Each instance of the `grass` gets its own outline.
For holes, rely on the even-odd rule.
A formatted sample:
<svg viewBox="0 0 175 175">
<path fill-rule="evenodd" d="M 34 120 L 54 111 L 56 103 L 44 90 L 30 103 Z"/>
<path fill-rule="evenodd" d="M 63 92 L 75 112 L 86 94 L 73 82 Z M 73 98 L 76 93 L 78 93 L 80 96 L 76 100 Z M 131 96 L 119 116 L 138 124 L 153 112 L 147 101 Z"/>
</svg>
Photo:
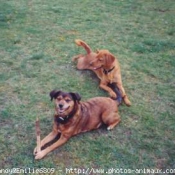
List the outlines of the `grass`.
<svg viewBox="0 0 175 175">
<path fill-rule="evenodd" d="M 174 138 L 175 128 L 175 43 L 175 3 L 170 0 L 164 2 L 163 0 L 117 1 L 113 0 L 109 1 L 100 0 L 92 1 L 51 0 L 25 1 L 20 0 L 14 1 L 1 0 L 0 5 L 0 94 L 0 169 L 13 168 L 55 168 L 57 174 L 65 174 L 66 168 L 82 168 L 107 169 L 112 168 L 135 169 L 175 169 L 175 152 L 174 148 L 175 142 Z M 108 49 L 118 57 L 121 67 L 124 86 L 132 102 L 132 107 L 120 106 L 119 111 L 123 121 L 112 132 L 107 132 L 104 128 L 74 137 L 66 144 L 51 153 L 40 161 L 34 161 L 32 153 L 36 143 L 34 123 L 38 115 L 41 122 L 42 137 L 48 134 L 52 127 L 53 106 L 49 98 L 49 92 L 55 88 L 67 91 L 77 92 L 81 94 L 83 100 L 96 96 L 107 96 L 107 93 L 98 88 L 98 81 L 95 75 L 89 71 L 77 71 L 70 58 L 75 55 L 84 52 L 82 48 L 77 47 L 73 41 L 78 38 L 84 40 L 94 49 Z"/>
</svg>

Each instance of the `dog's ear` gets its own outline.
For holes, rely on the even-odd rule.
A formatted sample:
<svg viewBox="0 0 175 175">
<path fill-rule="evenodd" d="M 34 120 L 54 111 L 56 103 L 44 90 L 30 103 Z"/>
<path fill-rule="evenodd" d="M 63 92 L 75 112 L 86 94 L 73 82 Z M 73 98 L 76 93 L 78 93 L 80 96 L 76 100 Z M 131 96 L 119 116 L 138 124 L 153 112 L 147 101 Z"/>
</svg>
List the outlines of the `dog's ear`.
<svg viewBox="0 0 175 175">
<path fill-rule="evenodd" d="M 115 56 L 111 54 L 108 50 L 99 50 L 96 57 L 99 58 L 103 58 L 105 66 L 110 67 L 108 66 L 112 66 L 111 65 L 115 60 Z"/>
<path fill-rule="evenodd" d="M 81 97 L 78 93 L 74 93 L 70 92 L 70 94 L 72 97 L 74 101 L 78 101 L 78 103 L 81 99 Z"/>
<path fill-rule="evenodd" d="M 55 90 L 51 91 L 50 94 L 51 101 L 54 99 L 52 98 L 56 98 L 59 94 L 61 91 Z"/>
<path fill-rule="evenodd" d="M 105 53 L 105 61 L 107 66 L 110 66 L 115 60 L 114 54 L 113 56 L 111 53 Z"/>
</svg>

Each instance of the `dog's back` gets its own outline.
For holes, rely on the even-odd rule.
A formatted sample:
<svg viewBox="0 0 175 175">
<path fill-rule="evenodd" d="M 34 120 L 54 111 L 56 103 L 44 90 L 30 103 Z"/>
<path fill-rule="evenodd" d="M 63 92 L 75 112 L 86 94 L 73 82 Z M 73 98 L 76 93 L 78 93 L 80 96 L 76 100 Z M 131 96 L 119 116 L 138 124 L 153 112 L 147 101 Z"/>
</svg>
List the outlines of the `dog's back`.
<svg viewBox="0 0 175 175">
<path fill-rule="evenodd" d="M 107 123 L 110 117 L 111 122 L 113 120 L 115 120 L 115 117 L 118 111 L 118 109 L 116 101 L 112 100 L 111 98 L 103 97 L 94 97 L 96 98 L 92 98 L 85 102 L 81 102 L 80 105 L 80 112 L 81 120 L 79 124 L 81 129 L 80 133 L 81 132 L 84 132 L 99 128 L 102 124 L 107 124 L 108 126 L 108 123 Z"/>
</svg>

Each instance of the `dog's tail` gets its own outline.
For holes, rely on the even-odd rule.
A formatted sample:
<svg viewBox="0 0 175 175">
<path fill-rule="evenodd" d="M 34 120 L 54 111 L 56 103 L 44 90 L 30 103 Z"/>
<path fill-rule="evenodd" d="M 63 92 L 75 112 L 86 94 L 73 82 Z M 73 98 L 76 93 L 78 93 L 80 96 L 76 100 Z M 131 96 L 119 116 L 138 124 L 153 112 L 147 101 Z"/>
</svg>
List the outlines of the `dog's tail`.
<svg viewBox="0 0 175 175">
<path fill-rule="evenodd" d="M 85 51 L 86 49 L 87 54 L 90 54 L 92 51 L 89 45 L 88 45 L 83 41 L 79 39 L 76 39 L 75 42 L 78 46 L 80 46 L 84 47 Z"/>
</svg>

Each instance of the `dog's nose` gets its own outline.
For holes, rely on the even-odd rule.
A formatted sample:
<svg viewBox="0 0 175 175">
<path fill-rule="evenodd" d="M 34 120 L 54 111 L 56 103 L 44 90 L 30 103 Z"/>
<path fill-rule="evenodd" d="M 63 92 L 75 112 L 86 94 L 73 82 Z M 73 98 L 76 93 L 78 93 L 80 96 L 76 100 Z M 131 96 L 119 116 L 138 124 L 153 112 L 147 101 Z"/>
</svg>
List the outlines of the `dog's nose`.
<svg viewBox="0 0 175 175">
<path fill-rule="evenodd" d="M 59 107 L 60 109 L 63 108 L 63 104 L 59 104 Z"/>
</svg>

